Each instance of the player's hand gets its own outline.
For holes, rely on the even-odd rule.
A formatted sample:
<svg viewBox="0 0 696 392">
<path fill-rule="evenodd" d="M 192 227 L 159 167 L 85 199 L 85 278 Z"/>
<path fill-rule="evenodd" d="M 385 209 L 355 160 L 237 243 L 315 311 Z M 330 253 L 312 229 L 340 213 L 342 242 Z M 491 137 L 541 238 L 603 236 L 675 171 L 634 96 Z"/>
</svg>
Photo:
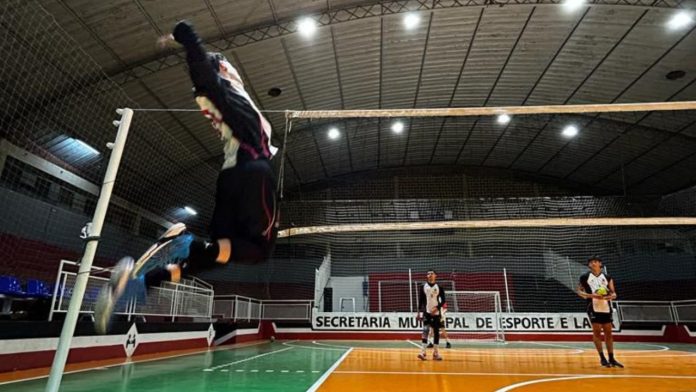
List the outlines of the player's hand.
<svg viewBox="0 0 696 392">
<path fill-rule="evenodd" d="M 434 316 L 437 316 L 439 313 L 439 309 L 436 307 L 435 307 L 431 309 L 430 314 Z"/>
<path fill-rule="evenodd" d="M 179 45 L 172 34 L 167 34 L 169 35 L 164 35 L 158 38 L 157 43 L 158 47 L 162 49 L 166 49 L 175 47 Z"/>
<path fill-rule="evenodd" d="M 175 40 L 181 44 L 185 46 L 197 44 L 199 39 L 194 29 L 192 24 L 186 20 L 182 20 L 177 23 L 174 28 L 172 35 Z"/>
<path fill-rule="evenodd" d="M 422 312 L 421 314 L 420 312 L 416 314 L 416 319 L 417 321 L 421 321 L 423 318 Z"/>
</svg>

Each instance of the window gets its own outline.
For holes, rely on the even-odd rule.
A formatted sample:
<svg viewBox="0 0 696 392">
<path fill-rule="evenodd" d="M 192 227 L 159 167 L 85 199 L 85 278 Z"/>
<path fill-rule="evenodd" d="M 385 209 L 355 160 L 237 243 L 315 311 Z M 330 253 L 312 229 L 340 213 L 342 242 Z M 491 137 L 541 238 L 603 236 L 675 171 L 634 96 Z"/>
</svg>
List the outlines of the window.
<svg viewBox="0 0 696 392">
<path fill-rule="evenodd" d="M 34 193 L 41 198 L 48 199 L 50 194 L 51 182 L 46 179 L 41 177 L 37 177 L 34 186 Z"/>
<path fill-rule="evenodd" d="M 59 190 L 58 199 L 59 204 L 64 205 L 68 207 L 72 207 L 73 206 L 75 193 L 70 190 L 63 187 L 62 186 Z"/>
</svg>

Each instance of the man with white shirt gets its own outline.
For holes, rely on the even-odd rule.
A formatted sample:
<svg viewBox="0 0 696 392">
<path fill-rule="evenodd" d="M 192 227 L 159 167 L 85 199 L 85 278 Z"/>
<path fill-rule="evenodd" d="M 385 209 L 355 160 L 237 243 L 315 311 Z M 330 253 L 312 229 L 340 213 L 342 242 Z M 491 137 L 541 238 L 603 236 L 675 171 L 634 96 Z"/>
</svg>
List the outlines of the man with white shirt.
<svg viewBox="0 0 696 392">
<path fill-rule="evenodd" d="M 136 261 L 129 257 L 123 258 L 113 269 L 109 283 L 102 289 L 95 306 L 95 325 L 98 333 L 107 333 L 115 304 L 122 298 L 128 298 L 148 287 L 157 286 L 163 281 L 178 281 L 183 273 L 190 273 L 228 264 L 261 262 L 269 258 L 274 246 L 278 229 L 278 214 L 275 177 L 270 162 L 276 150 L 270 143 L 271 126 L 258 109 L 246 91 L 239 73 L 221 53 L 207 52 L 192 25 L 186 21 L 180 21 L 175 26 L 172 34 L 161 38 L 160 44 L 179 43 L 185 50 L 189 73 L 193 86 L 194 98 L 204 116 L 209 119 L 221 142 L 224 155 L 222 167 L 217 180 L 214 209 L 209 229 L 209 240 L 195 239 L 183 223 L 178 223 L 169 228 L 156 243 Z"/>
<path fill-rule="evenodd" d="M 593 256 L 588 259 L 588 265 L 589 271 L 581 276 L 577 290 L 577 294 L 582 298 L 587 299 L 587 312 L 592 324 L 593 334 L 593 340 L 600 357 L 600 365 L 607 367 L 624 367 L 614 357 L 612 327 L 612 314 L 611 301 L 617 298 L 613 279 L 602 271 L 602 261 L 598 256 Z M 604 355 L 602 345 L 602 331 L 604 334 L 609 360 Z"/>
<path fill-rule="evenodd" d="M 446 307 L 445 296 L 445 291 L 436 282 L 437 276 L 434 270 L 427 271 L 427 282 L 419 289 L 419 311 L 417 318 L 423 320 L 422 344 L 421 352 L 418 356 L 419 359 L 426 360 L 426 350 L 428 346 L 428 336 L 431 328 L 433 332 L 433 360 L 443 360 L 438 351 L 439 345 L 441 322 L 441 313 L 443 308 Z"/>
</svg>

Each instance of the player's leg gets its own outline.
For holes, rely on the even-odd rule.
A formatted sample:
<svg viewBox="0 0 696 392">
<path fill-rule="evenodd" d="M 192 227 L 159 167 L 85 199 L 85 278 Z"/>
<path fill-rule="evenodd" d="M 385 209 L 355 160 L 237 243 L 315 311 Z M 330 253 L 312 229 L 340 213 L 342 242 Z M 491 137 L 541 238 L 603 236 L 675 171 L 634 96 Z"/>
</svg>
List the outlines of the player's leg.
<svg viewBox="0 0 696 392">
<path fill-rule="evenodd" d="M 602 323 L 592 322 L 593 342 L 600 358 L 600 362 L 601 366 L 610 366 L 603 352 L 602 339 Z"/>
<path fill-rule="evenodd" d="M 174 263 L 189 256 L 189 248 L 193 240 L 193 236 L 186 232 L 185 224 L 176 224 L 171 227 L 136 261 L 129 257 L 124 257 L 112 269 L 110 281 L 102 287 L 96 302 L 94 311 L 95 327 L 98 333 L 107 333 L 115 306 L 121 300 L 128 300 L 138 295 L 144 298 L 146 290 L 145 275 L 146 273 L 164 268 L 170 263 Z"/>
<path fill-rule="evenodd" d="M 427 359 L 426 355 L 426 351 L 428 347 L 428 338 L 431 330 L 432 318 L 429 314 L 425 313 L 423 318 L 422 339 L 421 350 L 418 356 L 419 359 L 423 360 Z"/>
<path fill-rule="evenodd" d="M 614 358 L 613 336 L 612 323 L 608 322 L 601 325 L 604 333 L 606 347 L 607 347 L 609 365 L 613 367 L 618 367 L 623 368 L 624 366 Z"/>
<path fill-rule="evenodd" d="M 439 316 L 435 317 L 432 325 L 433 333 L 433 340 L 434 344 L 433 359 L 436 360 L 443 360 L 442 355 L 441 357 L 439 353 L 440 331 L 441 326 L 440 324 L 440 320 Z"/>
<path fill-rule="evenodd" d="M 433 330 L 431 327 L 429 330 L 428 341 L 427 349 L 428 348 L 433 348 Z"/>
<path fill-rule="evenodd" d="M 445 347 L 448 349 L 452 347 L 450 342 L 445 324 L 443 323 L 442 327 L 440 331 L 441 335 L 441 337 L 445 339 L 446 345 Z"/>
<path fill-rule="evenodd" d="M 229 239 L 231 246 L 231 258 L 234 262 L 249 263 L 256 263 L 267 259 L 272 252 L 277 235 L 279 213 L 276 199 L 275 178 L 269 161 L 263 159 L 242 163 L 239 168 L 240 172 L 240 186 L 242 190 L 237 207 L 238 212 L 235 216 L 233 234 Z M 216 238 L 222 238 L 219 234 Z"/>
</svg>

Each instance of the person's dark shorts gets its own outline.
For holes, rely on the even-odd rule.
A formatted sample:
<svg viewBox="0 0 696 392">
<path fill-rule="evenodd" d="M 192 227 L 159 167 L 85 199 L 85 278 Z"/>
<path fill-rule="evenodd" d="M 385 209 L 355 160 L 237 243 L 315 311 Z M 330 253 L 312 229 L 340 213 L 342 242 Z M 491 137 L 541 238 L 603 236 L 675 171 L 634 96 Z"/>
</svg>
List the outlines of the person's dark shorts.
<svg viewBox="0 0 696 392">
<path fill-rule="evenodd" d="M 611 323 L 613 322 L 612 313 L 601 313 L 590 311 L 588 311 L 588 315 L 592 324 L 598 323 L 599 324 L 604 324 Z"/>
<path fill-rule="evenodd" d="M 434 316 L 428 313 L 427 312 L 424 316 L 424 325 L 429 326 L 433 328 L 441 328 L 442 323 L 441 322 L 441 317 L 440 315 Z"/>
</svg>

